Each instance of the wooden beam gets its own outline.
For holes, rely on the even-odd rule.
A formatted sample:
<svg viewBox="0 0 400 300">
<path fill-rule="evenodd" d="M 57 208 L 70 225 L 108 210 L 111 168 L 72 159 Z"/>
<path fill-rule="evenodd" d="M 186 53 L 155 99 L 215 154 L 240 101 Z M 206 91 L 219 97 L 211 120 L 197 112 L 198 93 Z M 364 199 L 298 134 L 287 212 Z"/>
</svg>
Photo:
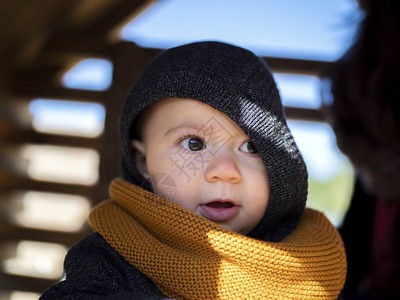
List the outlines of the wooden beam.
<svg viewBox="0 0 400 300">
<path fill-rule="evenodd" d="M 326 120 L 324 114 L 322 110 L 316 109 L 311 109 L 292 107 L 286 107 L 284 108 L 286 115 L 287 119 L 305 121 L 325 122 Z"/>
<path fill-rule="evenodd" d="M 66 62 L 74 60 L 79 57 L 83 58 L 86 57 L 102 57 L 107 58 L 109 55 L 109 51 L 110 45 L 107 41 L 105 34 L 98 36 L 99 35 L 91 36 L 81 36 L 86 33 L 81 31 L 78 35 L 74 34 L 66 33 L 55 36 L 46 44 L 41 55 L 47 57 L 55 61 L 60 59 Z"/>
<path fill-rule="evenodd" d="M 0 220 L 0 237 L 3 243 L 9 241 L 11 242 L 16 241 L 25 240 L 42 242 L 62 244 L 69 248 L 79 241 L 81 239 L 87 235 L 91 230 L 86 226 L 79 232 L 67 232 L 53 231 L 43 230 L 31 228 L 22 227 L 11 224 L 3 220 Z"/>
<path fill-rule="evenodd" d="M 8 170 L 0 169 L 0 190 L 3 192 L 21 190 L 31 190 L 47 192 L 70 194 L 73 194 L 85 196 L 93 203 L 96 201 L 98 201 L 96 191 L 96 186 L 89 186 L 73 184 L 66 184 L 53 182 L 37 181 L 24 176 L 16 174 Z"/>
<path fill-rule="evenodd" d="M 101 33 L 104 37 L 104 33 L 108 33 L 116 27 L 118 27 L 121 23 L 126 21 L 126 19 L 135 14 L 136 11 L 141 11 L 143 6 L 147 6 L 149 2 L 151 3 L 156 1 L 142 0 L 120 0 L 117 4 L 112 7 L 112 9 L 106 11 L 101 15 L 97 17 L 96 21 L 92 22 L 85 30 L 86 34 L 93 35 L 93 33 Z"/>
<path fill-rule="evenodd" d="M 82 137 L 78 136 L 57 135 L 55 134 L 39 133 L 31 129 L 26 129 L 24 130 L 14 130 L 12 134 L 2 138 L 4 143 L 17 144 L 25 144 L 52 145 L 70 147 L 74 147 L 96 149 L 102 145 L 102 141 L 101 137 L 91 138 Z"/>
<path fill-rule="evenodd" d="M 3 273 L 5 272 L 0 271 L 0 291 L 11 291 L 15 290 L 20 291 L 33 292 L 41 294 L 42 293 L 53 284 L 57 281 L 56 280 L 37 278 L 9 274 Z"/>
<path fill-rule="evenodd" d="M 95 102 L 100 103 L 104 102 L 105 95 L 105 91 L 97 91 L 74 89 L 70 89 L 55 85 L 53 81 L 48 79 L 38 80 L 33 77 L 31 79 L 27 78 L 25 80 L 21 78 L 20 80 L 12 82 L 14 83 L 9 86 L 9 90 L 16 94 L 16 95 L 28 98 L 47 98 L 65 100 L 72 100 L 90 102 Z"/>
<path fill-rule="evenodd" d="M 294 73 L 304 74 L 309 75 L 319 76 L 330 66 L 331 62 L 319 61 L 307 60 L 295 59 L 272 57 L 268 57 L 264 56 L 263 58 L 266 62 L 273 72 Z"/>
<path fill-rule="evenodd" d="M 81 24 L 77 27 L 71 27 L 51 37 L 43 48 L 43 52 L 71 53 L 88 56 L 108 56 L 110 45 L 112 46 L 115 42 L 110 35 L 117 28 L 129 18 L 134 16 L 138 11 L 142 11 L 144 6 L 145 7 L 157 1 L 151 0 L 119 0 L 105 11 L 100 13 L 98 16 L 85 25 Z"/>
<path fill-rule="evenodd" d="M 158 49 L 146 48 L 141 47 L 131 42 L 122 41 L 117 44 L 113 45 L 110 49 L 110 56 L 114 63 L 114 74 L 113 82 L 118 83 L 122 81 L 124 85 L 128 84 L 129 89 L 135 78 L 138 74 L 147 64 L 147 63 L 163 50 Z M 115 88 L 119 88 L 117 84 Z M 135 77 L 131 78 L 133 74 Z"/>
</svg>

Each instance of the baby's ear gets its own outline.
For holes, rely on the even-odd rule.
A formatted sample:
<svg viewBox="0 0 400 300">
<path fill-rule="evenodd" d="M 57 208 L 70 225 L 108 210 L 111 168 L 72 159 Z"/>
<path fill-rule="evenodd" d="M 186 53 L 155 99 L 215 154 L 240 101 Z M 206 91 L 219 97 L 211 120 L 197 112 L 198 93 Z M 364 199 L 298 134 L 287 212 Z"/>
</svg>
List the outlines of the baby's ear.
<svg viewBox="0 0 400 300">
<path fill-rule="evenodd" d="M 146 160 L 146 150 L 144 144 L 140 141 L 136 139 L 132 139 L 134 140 L 131 140 L 131 144 L 135 161 L 137 168 L 144 178 L 147 180 L 150 178 L 148 171 Z"/>
</svg>

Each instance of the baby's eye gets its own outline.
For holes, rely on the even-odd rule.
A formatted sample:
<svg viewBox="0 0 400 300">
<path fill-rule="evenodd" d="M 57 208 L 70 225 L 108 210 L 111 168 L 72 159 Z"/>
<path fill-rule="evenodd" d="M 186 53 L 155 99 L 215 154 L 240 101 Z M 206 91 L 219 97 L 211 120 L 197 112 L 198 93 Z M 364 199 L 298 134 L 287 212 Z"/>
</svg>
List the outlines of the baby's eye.
<svg viewBox="0 0 400 300">
<path fill-rule="evenodd" d="M 191 138 L 187 138 L 181 141 L 180 144 L 184 149 L 191 151 L 200 151 L 206 148 L 203 140 L 201 138 L 197 137 L 189 137 Z"/>
<path fill-rule="evenodd" d="M 252 142 L 248 141 L 248 142 L 243 143 L 239 149 L 241 151 L 247 153 L 253 154 L 257 154 L 258 152 L 256 148 L 255 147 Z"/>
</svg>

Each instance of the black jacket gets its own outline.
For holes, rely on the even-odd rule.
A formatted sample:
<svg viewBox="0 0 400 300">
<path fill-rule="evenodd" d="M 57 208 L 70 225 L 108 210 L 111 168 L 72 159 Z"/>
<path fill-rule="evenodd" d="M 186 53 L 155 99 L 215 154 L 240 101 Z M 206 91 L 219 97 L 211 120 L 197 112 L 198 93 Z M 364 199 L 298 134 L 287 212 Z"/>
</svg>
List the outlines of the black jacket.
<svg viewBox="0 0 400 300">
<path fill-rule="evenodd" d="M 64 280 L 55 284 L 43 293 L 40 300 L 55 299 L 166 299 L 159 289 L 152 283 L 150 279 L 131 265 L 117 252 L 108 244 L 100 234 L 95 233 L 88 236 L 73 247 L 68 251 L 64 264 Z"/>
</svg>

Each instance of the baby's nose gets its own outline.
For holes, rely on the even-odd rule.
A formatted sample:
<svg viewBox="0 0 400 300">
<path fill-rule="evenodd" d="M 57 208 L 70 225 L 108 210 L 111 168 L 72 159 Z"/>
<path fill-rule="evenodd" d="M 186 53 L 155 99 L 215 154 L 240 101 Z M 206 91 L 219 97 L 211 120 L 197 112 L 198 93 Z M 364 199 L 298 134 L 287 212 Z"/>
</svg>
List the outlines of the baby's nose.
<svg viewBox="0 0 400 300">
<path fill-rule="evenodd" d="M 205 175 L 207 181 L 212 182 L 222 181 L 225 182 L 237 183 L 241 181 L 242 177 L 237 161 L 234 155 L 231 151 L 219 151 L 215 156 L 211 158 L 206 170 Z"/>
</svg>

